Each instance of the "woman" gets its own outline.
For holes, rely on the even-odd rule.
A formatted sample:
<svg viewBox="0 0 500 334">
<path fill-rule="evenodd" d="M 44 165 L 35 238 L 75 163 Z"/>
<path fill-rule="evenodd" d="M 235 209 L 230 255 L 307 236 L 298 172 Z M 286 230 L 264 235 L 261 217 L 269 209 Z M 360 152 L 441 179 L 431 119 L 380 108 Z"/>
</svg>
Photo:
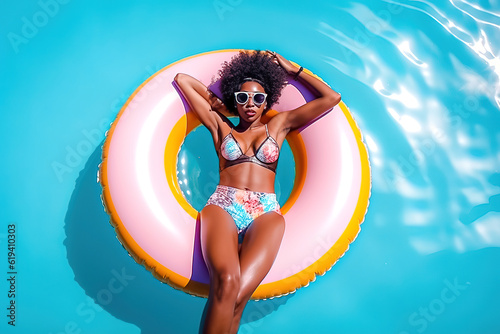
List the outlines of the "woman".
<svg viewBox="0 0 500 334">
<path fill-rule="evenodd" d="M 316 78 L 296 67 L 280 55 L 272 52 L 246 51 L 225 63 L 219 73 L 222 95 L 222 102 L 200 82 L 187 74 L 177 74 L 175 81 L 194 112 L 211 133 L 220 163 L 220 183 L 200 214 L 201 224 L 201 245 L 204 258 L 210 274 L 210 289 L 203 333 L 237 333 L 244 306 L 269 271 L 277 254 L 285 230 L 285 222 L 274 192 L 275 171 L 280 149 L 288 132 L 306 125 L 340 102 L 340 95 Z M 264 124 L 261 118 L 277 101 L 286 82 L 287 73 L 317 91 L 317 98 L 293 110 L 279 113 Z M 221 113 L 226 110 L 239 116 L 239 122 L 236 127 Z"/>
</svg>

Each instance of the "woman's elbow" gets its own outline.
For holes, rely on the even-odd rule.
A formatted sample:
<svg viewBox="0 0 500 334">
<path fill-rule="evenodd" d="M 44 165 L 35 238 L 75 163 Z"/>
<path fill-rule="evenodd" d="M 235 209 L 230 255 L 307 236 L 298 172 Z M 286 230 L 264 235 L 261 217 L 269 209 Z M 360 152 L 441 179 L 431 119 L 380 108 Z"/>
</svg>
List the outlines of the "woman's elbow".
<svg viewBox="0 0 500 334">
<path fill-rule="evenodd" d="M 334 91 L 332 91 L 332 93 L 328 95 L 327 100 L 328 98 L 328 103 L 331 108 L 335 107 L 341 100 L 341 95 L 338 93 Z"/>
<path fill-rule="evenodd" d="M 177 73 L 175 77 L 174 76 L 174 80 L 178 85 L 186 76 L 186 74 L 182 73 Z"/>
</svg>

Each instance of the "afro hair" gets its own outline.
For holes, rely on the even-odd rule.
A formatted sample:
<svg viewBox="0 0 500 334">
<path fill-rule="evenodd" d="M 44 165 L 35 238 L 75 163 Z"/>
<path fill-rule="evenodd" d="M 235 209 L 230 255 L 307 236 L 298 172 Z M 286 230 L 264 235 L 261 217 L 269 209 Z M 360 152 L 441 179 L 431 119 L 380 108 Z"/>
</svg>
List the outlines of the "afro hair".
<svg viewBox="0 0 500 334">
<path fill-rule="evenodd" d="M 246 81 L 253 81 L 244 79 L 251 78 L 256 79 L 257 82 L 262 85 L 267 95 L 267 103 L 265 111 L 269 110 L 279 99 L 282 89 L 287 85 L 287 73 L 280 65 L 276 63 L 268 53 L 257 50 L 255 51 L 241 51 L 228 62 L 224 62 L 221 69 L 218 74 L 220 78 L 220 87 L 222 95 L 222 99 L 228 110 L 233 114 L 238 115 L 234 97 L 234 93 L 240 90 L 242 84 Z"/>
</svg>

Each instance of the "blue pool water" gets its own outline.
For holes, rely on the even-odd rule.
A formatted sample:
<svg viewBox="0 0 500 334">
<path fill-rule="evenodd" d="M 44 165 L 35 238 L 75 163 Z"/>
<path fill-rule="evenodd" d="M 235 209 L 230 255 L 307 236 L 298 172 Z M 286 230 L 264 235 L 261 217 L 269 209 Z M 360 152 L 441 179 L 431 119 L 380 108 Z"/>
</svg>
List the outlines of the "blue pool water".
<svg viewBox="0 0 500 334">
<path fill-rule="evenodd" d="M 373 179 L 369 210 L 359 236 L 342 259 L 327 274 L 289 297 L 248 304 L 240 333 L 500 333 L 500 284 L 500 113 L 500 7 L 498 1 L 477 0 L 423 1 L 263 1 L 229 0 L 177 2 L 153 1 L 127 1 L 123 2 L 42 0 L 0 3 L 0 126 L 2 166 L 0 248 L 0 333 L 196 333 L 205 302 L 161 283 L 129 257 L 116 238 L 102 207 L 96 177 L 105 132 L 130 94 L 148 77 L 170 63 L 201 52 L 231 48 L 272 49 L 318 74 L 342 94 L 364 135 L 368 149 Z M 9 225 L 15 225 L 15 269 L 8 266 Z M 15 301 L 15 328 L 8 324 L 10 301 Z M 8 297 L 12 275 L 16 297 Z"/>
</svg>

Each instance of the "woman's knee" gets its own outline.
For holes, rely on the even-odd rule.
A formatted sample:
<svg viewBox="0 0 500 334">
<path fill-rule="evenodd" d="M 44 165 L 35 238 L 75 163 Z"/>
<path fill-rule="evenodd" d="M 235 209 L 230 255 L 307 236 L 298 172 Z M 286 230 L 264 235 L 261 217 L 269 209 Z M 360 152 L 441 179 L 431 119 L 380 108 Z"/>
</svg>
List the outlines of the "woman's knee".
<svg viewBox="0 0 500 334">
<path fill-rule="evenodd" d="M 240 277 L 239 273 L 228 271 L 221 271 L 211 275 L 212 280 L 211 285 L 214 289 L 215 295 L 218 299 L 223 299 L 228 298 L 236 300 L 240 287 Z"/>
</svg>

